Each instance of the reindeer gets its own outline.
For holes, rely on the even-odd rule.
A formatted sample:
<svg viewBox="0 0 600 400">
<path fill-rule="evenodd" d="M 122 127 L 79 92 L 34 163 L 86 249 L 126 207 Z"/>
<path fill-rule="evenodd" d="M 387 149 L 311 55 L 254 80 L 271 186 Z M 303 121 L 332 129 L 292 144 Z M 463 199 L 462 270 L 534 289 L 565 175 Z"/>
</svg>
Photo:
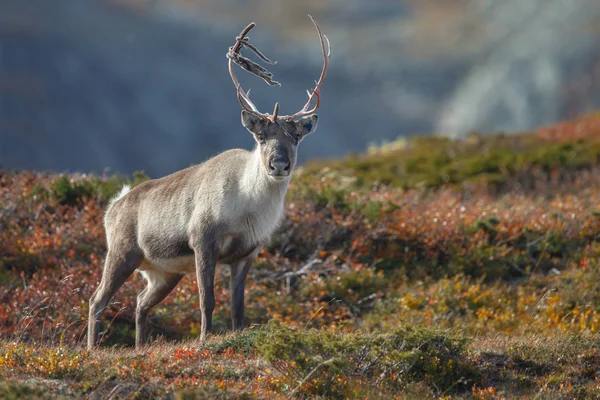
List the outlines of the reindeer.
<svg viewBox="0 0 600 400">
<path fill-rule="evenodd" d="M 279 104 L 275 104 L 273 114 L 261 113 L 243 90 L 234 73 L 233 63 L 258 76 L 271 85 L 280 85 L 265 68 L 240 55 L 240 49 L 247 47 L 265 61 L 273 63 L 248 42 L 247 34 L 256 25 L 252 22 L 241 32 L 227 54 L 229 72 L 242 108 L 241 123 L 254 137 L 256 144 L 253 150 L 231 149 L 201 163 L 159 179 L 149 180 L 133 188 L 126 186 L 109 203 L 104 218 L 108 251 L 100 283 L 89 302 L 88 349 L 96 347 L 98 340 L 98 327 L 103 312 L 116 292 L 137 269 L 147 281 L 147 287 L 137 296 L 136 319 L 136 349 L 145 344 L 148 313 L 175 288 L 185 274 L 196 274 L 199 291 L 199 302 L 201 313 L 201 342 L 211 333 L 213 311 L 215 307 L 214 282 L 216 265 L 230 265 L 231 314 L 233 331 L 241 329 L 243 324 L 245 280 L 254 258 L 279 224 L 283 213 L 284 197 L 295 165 L 298 145 L 305 136 L 315 131 L 319 119 L 315 113 L 320 104 L 320 90 L 326 75 L 330 54 L 330 43 L 313 18 L 309 16 L 318 32 L 324 63 L 321 74 L 304 107 L 293 115 L 278 116 Z"/>
</svg>

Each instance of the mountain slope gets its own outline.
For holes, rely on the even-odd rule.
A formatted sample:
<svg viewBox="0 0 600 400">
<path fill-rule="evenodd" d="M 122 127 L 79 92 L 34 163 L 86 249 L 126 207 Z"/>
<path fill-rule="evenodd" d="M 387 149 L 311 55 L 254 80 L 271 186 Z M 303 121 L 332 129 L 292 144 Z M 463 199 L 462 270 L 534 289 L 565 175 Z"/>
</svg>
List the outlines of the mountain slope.
<svg viewBox="0 0 600 400">
<path fill-rule="evenodd" d="M 591 0 L 583 0 L 563 12 L 563 1 L 528 0 L 497 3 L 483 0 L 463 0 L 442 6 L 437 1 L 404 1 L 391 5 L 333 0 L 303 4 L 287 1 L 271 7 L 269 1 L 93 0 L 83 2 L 31 0 L 24 2 L 0 0 L 0 165 L 6 168 L 100 171 L 106 168 L 123 172 L 143 169 L 152 176 L 164 175 L 232 147 L 252 147 L 252 137 L 239 125 L 239 108 L 226 70 L 225 52 L 239 29 L 252 19 L 259 24 L 251 38 L 269 56 L 279 61 L 272 69 L 283 88 L 269 88 L 254 78 L 241 76 L 260 108 L 270 110 L 277 100 L 286 114 L 302 106 L 305 89 L 311 86 L 321 67 L 316 36 L 305 13 L 313 13 L 331 39 L 334 48 L 330 72 L 324 87 L 319 130 L 302 143 L 299 160 L 339 156 L 365 148 L 368 143 L 429 132 L 459 137 L 473 130 L 524 130 L 600 105 L 600 50 L 597 46 L 600 5 Z"/>
</svg>

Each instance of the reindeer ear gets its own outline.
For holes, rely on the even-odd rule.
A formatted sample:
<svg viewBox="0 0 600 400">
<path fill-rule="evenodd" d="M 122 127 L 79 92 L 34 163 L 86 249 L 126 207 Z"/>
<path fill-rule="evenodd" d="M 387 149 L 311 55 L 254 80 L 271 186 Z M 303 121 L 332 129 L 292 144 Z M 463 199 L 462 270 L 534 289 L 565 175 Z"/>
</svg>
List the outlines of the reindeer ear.
<svg viewBox="0 0 600 400">
<path fill-rule="evenodd" d="M 298 137 L 298 141 L 302 140 L 302 138 L 311 133 L 315 131 L 317 126 L 318 120 L 318 116 L 315 114 L 303 117 L 296 122 L 296 130 Z"/>
<path fill-rule="evenodd" d="M 241 110 L 241 121 L 243 126 L 249 131 L 254 134 L 259 134 L 263 124 L 263 119 L 259 116 L 250 113 L 245 110 Z"/>
</svg>

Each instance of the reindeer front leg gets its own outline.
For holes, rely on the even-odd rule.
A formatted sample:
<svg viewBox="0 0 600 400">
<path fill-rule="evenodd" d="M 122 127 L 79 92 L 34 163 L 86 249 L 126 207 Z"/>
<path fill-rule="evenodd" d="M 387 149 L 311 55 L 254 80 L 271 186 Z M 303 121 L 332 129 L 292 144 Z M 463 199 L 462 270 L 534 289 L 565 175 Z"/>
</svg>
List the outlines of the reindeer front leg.
<svg viewBox="0 0 600 400">
<path fill-rule="evenodd" d="M 254 251 L 250 256 L 237 262 L 231 264 L 230 288 L 231 302 L 231 308 L 232 328 L 234 331 L 243 329 L 244 311 L 244 301 L 245 281 L 249 270 L 254 260 L 258 253 L 258 251 Z"/>
<path fill-rule="evenodd" d="M 215 306 L 214 288 L 215 270 L 218 254 L 218 246 L 216 241 L 204 241 L 199 245 L 194 246 L 196 269 L 198 283 L 200 308 L 202 315 L 202 323 L 200 340 L 204 341 L 212 329 L 212 316 Z"/>
</svg>

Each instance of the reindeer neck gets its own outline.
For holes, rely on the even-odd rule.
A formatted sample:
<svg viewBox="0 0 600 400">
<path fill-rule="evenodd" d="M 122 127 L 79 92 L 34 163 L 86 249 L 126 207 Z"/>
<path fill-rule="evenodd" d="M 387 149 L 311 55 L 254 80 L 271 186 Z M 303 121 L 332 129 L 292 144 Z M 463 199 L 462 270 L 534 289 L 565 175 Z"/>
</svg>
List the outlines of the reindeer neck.
<svg viewBox="0 0 600 400">
<path fill-rule="evenodd" d="M 272 197 L 280 197 L 282 201 L 289 184 L 291 176 L 281 181 L 276 181 L 269 176 L 262 162 L 261 157 L 260 149 L 257 145 L 249 154 L 241 179 L 240 186 L 243 192 L 253 197 L 266 196 L 272 199 Z"/>
</svg>

